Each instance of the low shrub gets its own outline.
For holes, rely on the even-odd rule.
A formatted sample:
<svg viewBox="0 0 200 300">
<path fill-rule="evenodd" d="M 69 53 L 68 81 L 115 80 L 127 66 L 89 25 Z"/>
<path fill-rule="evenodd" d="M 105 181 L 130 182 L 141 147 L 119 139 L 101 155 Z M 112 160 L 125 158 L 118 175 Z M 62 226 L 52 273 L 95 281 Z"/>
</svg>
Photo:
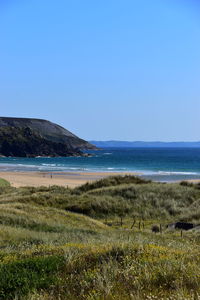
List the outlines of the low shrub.
<svg viewBox="0 0 200 300">
<path fill-rule="evenodd" d="M 60 256 L 50 256 L 48 257 L 40 257 L 28 258 L 20 261 L 16 261 L 6 264 L 0 264 L 0 299 L 13 299 L 17 296 L 21 296 L 26 295 L 32 291 L 36 289 L 45 289 L 57 283 L 57 274 L 60 269 L 64 266 L 64 258 Z"/>
<path fill-rule="evenodd" d="M 77 188 L 75 188 L 73 192 L 76 194 L 77 194 L 90 191 L 95 189 L 112 186 L 118 186 L 124 184 L 145 184 L 151 182 L 142 178 L 130 175 L 125 175 L 123 176 L 112 176 L 105 178 L 99 180 L 94 182 L 88 183 L 85 184 Z"/>
</svg>

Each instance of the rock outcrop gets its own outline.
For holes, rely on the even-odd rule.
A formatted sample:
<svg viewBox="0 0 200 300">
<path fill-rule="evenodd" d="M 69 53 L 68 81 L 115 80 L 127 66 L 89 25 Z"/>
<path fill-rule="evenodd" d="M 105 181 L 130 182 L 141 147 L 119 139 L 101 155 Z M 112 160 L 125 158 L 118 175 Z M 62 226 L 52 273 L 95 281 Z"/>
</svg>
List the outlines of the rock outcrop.
<svg viewBox="0 0 200 300">
<path fill-rule="evenodd" d="M 78 137 L 64 128 L 60 126 L 49 121 L 38 119 L 18 118 L 14 118 L 0 117 L 0 155 L 7 156 L 25 157 L 48 156 L 81 156 L 85 155 L 82 150 L 96 149 L 96 147 L 84 140 Z"/>
</svg>

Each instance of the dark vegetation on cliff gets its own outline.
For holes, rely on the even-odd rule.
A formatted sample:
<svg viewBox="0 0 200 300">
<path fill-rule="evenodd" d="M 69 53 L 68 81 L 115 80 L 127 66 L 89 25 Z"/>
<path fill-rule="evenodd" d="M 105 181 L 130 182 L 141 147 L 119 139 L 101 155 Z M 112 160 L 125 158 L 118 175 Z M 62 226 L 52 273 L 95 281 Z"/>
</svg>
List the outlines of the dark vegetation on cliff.
<svg viewBox="0 0 200 300">
<path fill-rule="evenodd" d="M 0 155 L 7 156 L 25 157 L 46 156 L 78 156 L 83 155 L 82 150 L 87 149 L 95 149 L 95 147 L 87 142 L 81 139 L 74 135 L 70 132 L 58 125 L 44 120 L 32 119 L 10 118 L 0 118 Z"/>
<path fill-rule="evenodd" d="M 73 149 L 62 143 L 58 143 L 47 140 L 40 136 L 29 128 L 30 127 L 22 128 L 4 127 L 0 129 L 0 154 L 4 156 L 26 157 L 45 156 L 69 156 L 82 155 L 81 151 L 77 149 Z"/>
</svg>

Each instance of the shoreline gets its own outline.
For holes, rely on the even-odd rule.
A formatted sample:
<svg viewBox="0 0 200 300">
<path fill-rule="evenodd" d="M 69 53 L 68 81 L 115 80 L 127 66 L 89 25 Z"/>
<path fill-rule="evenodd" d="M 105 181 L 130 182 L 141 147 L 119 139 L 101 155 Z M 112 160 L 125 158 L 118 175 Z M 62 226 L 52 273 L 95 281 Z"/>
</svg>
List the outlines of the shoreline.
<svg viewBox="0 0 200 300">
<path fill-rule="evenodd" d="M 28 172 L 0 171 L 0 177 L 10 182 L 11 186 L 15 187 L 34 186 L 32 187 L 46 186 L 48 187 L 54 185 L 62 186 L 67 187 L 67 186 L 71 188 L 79 186 L 88 182 L 96 181 L 97 180 L 111 176 L 122 175 L 141 175 L 141 173 L 131 172 L 36 172 L 32 171 Z"/>
<path fill-rule="evenodd" d="M 34 171 L 0 171 L 0 178 L 7 180 L 13 187 L 17 187 L 31 186 L 35 187 L 44 186 L 48 187 L 54 185 L 62 186 L 72 188 L 82 185 L 88 182 L 92 182 L 97 180 L 111 176 L 117 176 L 132 175 L 139 176 L 144 174 L 137 172 L 115 172 L 97 171 L 93 172 L 75 171 L 62 172 L 58 171 L 51 172 L 47 171 L 46 172 L 40 171 L 42 172 Z M 161 181 L 153 179 L 150 180 L 157 182 L 173 183 L 177 183 L 182 181 L 186 181 L 195 184 L 200 183 L 200 178 L 194 179 L 182 179 L 178 180 L 174 178 L 174 180 L 165 181 Z"/>
</svg>

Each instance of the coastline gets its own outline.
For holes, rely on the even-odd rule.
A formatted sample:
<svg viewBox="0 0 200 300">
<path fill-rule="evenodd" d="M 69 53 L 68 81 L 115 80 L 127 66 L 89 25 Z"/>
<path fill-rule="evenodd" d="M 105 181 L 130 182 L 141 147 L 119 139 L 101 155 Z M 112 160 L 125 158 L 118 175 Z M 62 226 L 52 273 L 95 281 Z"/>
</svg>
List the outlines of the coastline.
<svg viewBox="0 0 200 300">
<path fill-rule="evenodd" d="M 73 188 L 80 185 L 100 179 L 105 178 L 110 176 L 121 175 L 140 175 L 140 173 L 132 172 L 15 172 L 7 171 L 9 172 L 2 171 L 4 172 L 0 172 L 0 177 L 10 182 L 11 186 L 16 187 L 31 186 L 35 187 L 44 186 L 50 186 L 55 185 L 68 187 Z"/>
<path fill-rule="evenodd" d="M 69 172 L 42 172 L 28 171 L 24 172 L 20 171 L 21 172 L 9 171 L 0 171 L 0 178 L 7 180 L 12 186 L 18 188 L 18 187 L 31 186 L 35 187 L 44 186 L 48 187 L 54 185 L 62 186 L 67 187 L 74 188 L 83 184 L 87 182 L 92 182 L 104 178 L 111 176 L 124 175 L 136 175 L 134 176 L 142 175 L 142 173 L 136 172 L 75 172 L 77 171 Z M 200 182 L 200 178 L 198 179 L 186 179 L 178 180 L 174 179 L 173 181 L 162 181 L 168 183 L 185 181 L 196 184 Z"/>
</svg>

